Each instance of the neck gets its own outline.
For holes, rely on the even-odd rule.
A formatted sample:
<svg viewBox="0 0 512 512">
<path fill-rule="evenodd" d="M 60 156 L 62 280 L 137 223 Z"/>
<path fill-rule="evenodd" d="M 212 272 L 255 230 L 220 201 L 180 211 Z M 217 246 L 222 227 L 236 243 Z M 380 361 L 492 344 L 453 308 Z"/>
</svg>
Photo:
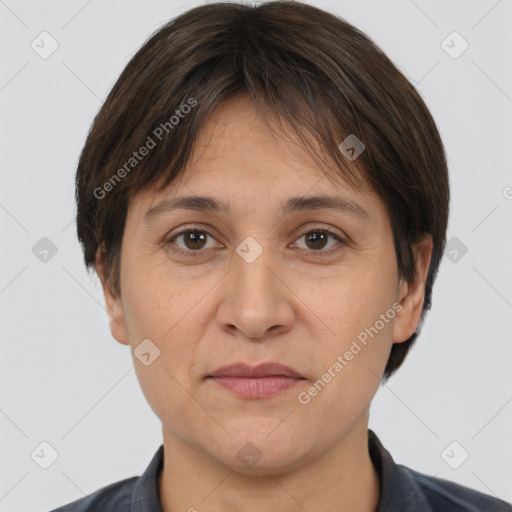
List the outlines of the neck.
<svg viewBox="0 0 512 512">
<path fill-rule="evenodd" d="M 183 443 L 171 433 L 164 430 L 164 466 L 159 478 L 159 492 L 163 512 L 173 512 L 180 510 L 194 512 L 233 512 L 241 510 L 248 512 L 295 512 L 299 510 L 321 510 L 325 512 L 374 512 L 377 507 L 380 493 L 378 475 L 369 456 L 367 436 L 368 416 L 366 422 L 358 425 L 325 454 L 291 471 L 273 474 L 270 469 L 265 475 L 249 475 L 240 473 L 220 464 L 204 453 Z"/>
</svg>

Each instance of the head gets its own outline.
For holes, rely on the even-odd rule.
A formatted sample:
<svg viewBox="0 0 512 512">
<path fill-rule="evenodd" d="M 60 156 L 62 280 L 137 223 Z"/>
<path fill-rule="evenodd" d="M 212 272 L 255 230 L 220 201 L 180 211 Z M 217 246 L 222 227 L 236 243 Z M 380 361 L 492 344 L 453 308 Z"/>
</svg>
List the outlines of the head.
<svg viewBox="0 0 512 512">
<path fill-rule="evenodd" d="M 80 158 L 76 177 L 77 225 L 87 267 L 95 269 L 102 280 L 113 337 L 135 349 L 147 338 L 161 353 L 148 367 L 134 359 L 143 392 L 164 426 L 186 442 L 214 454 L 217 460 L 233 461 L 229 439 L 257 440 L 263 427 L 274 430 L 294 399 L 299 412 L 274 433 L 274 468 L 293 464 L 286 446 L 304 445 L 296 459 L 324 450 L 364 415 L 382 377 L 386 379 L 397 370 L 415 341 L 431 302 L 432 288 L 444 248 L 449 198 L 448 175 L 444 148 L 431 114 L 416 90 L 371 39 L 339 17 L 300 2 L 268 2 L 260 5 L 210 4 L 189 10 L 154 33 L 126 66 L 95 119 Z M 236 362 L 279 361 L 299 371 L 304 379 L 295 392 L 260 401 L 241 400 L 215 388 L 208 377 L 218 366 Z M 168 209 L 164 203 L 185 196 L 202 196 L 216 201 L 188 200 L 187 209 Z M 211 421 L 217 419 L 217 433 L 191 426 L 200 419 Z M 338 198 L 336 209 L 326 207 L 320 197 Z M 329 436 L 317 417 L 333 424 Z M 346 353 L 341 369 L 333 364 Z M 336 412 L 330 404 L 344 404 Z"/>
</svg>

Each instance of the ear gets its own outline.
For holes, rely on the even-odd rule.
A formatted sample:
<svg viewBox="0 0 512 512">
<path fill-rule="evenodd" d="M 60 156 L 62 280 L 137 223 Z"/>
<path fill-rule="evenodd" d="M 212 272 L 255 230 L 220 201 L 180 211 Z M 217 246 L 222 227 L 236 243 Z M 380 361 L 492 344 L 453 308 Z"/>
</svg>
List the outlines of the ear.
<svg viewBox="0 0 512 512">
<path fill-rule="evenodd" d="M 414 332 L 420 320 L 424 301 L 425 289 L 426 281 L 430 264 L 433 246 L 432 236 L 425 233 L 413 247 L 415 261 L 416 275 L 412 282 L 401 281 L 399 285 L 397 302 L 401 305 L 401 309 L 396 313 L 393 329 L 393 343 L 400 343 L 406 341 Z"/>
<path fill-rule="evenodd" d="M 124 310 L 120 295 L 116 296 L 112 291 L 109 282 L 105 273 L 104 260 L 104 247 L 99 247 L 96 254 L 95 265 L 95 269 L 101 281 L 104 294 L 107 312 L 109 316 L 109 323 L 112 336 L 119 342 L 126 345 L 129 345 L 129 334 L 126 325 Z"/>
</svg>

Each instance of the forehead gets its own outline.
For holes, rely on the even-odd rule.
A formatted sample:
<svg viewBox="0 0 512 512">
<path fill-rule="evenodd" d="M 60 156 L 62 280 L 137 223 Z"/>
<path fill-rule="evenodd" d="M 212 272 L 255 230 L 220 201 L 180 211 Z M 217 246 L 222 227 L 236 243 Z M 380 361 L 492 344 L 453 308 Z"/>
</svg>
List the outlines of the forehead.
<svg viewBox="0 0 512 512">
<path fill-rule="evenodd" d="M 319 178 L 323 177 L 323 170 L 312 161 L 301 141 L 289 131 L 275 129 L 276 123 L 269 119 L 264 120 L 258 113 L 249 97 L 244 95 L 234 98 L 218 107 L 204 124 L 194 146 L 187 170 L 189 179 L 196 174 L 208 174 L 219 160 L 223 166 L 229 160 L 229 169 L 241 171 L 237 174 L 242 178 L 244 170 L 250 169 L 251 174 L 266 174 L 267 178 L 278 178 L 280 174 L 291 171 L 307 176 L 315 176 Z M 266 122 L 271 122 L 270 127 Z"/>
<path fill-rule="evenodd" d="M 315 159 L 298 138 L 290 131 L 278 130 L 275 124 L 269 126 L 259 115 L 249 97 L 239 95 L 218 107 L 207 120 L 200 131 L 185 169 L 180 178 L 164 190 L 157 192 L 155 187 L 143 191 L 135 196 L 134 201 L 141 209 L 148 206 L 153 207 L 166 198 L 180 196 L 209 196 L 224 199 L 223 203 L 257 207 L 255 200 L 274 203 L 277 209 L 277 202 L 284 204 L 284 199 L 294 197 L 296 204 L 299 196 L 341 196 L 349 202 L 365 202 L 375 195 L 346 182 L 340 173 L 334 175 L 319 159 Z"/>
</svg>

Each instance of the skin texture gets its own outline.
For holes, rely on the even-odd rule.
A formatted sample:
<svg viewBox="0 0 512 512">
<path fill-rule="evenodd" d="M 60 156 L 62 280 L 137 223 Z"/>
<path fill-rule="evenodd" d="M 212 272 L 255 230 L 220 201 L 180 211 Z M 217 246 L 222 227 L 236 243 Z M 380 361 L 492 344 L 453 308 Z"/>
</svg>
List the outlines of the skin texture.
<svg viewBox="0 0 512 512">
<path fill-rule="evenodd" d="M 146 338 L 160 348 L 160 356 L 147 367 L 134 356 L 134 364 L 145 398 L 162 422 L 165 466 L 158 482 L 163 510 L 234 511 L 375 511 L 379 497 L 378 477 L 369 456 L 367 442 L 368 410 L 381 378 L 393 343 L 405 341 L 417 326 L 422 309 L 425 281 L 432 249 L 431 236 L 425 235 L 416 246 L 417 279 L 409 284 L 399 279 L 389 217 L 380 196 L 347 186 L 341 179 L 338 186 L 326 179 L 321 168 L 311 160 L 298 144 L 272 134 L 246 97 L 239 97 L 218 108 L 204 128 L 182 180 L 158 195 L 152 189 L 139 192 L 129 205 L 121 253 L 121 295 L 115 298 L 106 283 L 101 252 L 97 256 L 96 268 L 102 281 L 113 338 L 134 349 Z M 305 378 L 292 388 L 267 399 L 242 399 L 205 377 L 221 366 L 240 361 L 251 365 L 274 360 L 292 367 Z M 299 403 L 298 394 L 306 391 L 348 350 L 358 334 L 371 326 L 395 304 L 400 310 L 379 331 L 307 404 Z M 322 194 L 347 197 L 368 211 L 368 220 L 342 211 L 318 210 L 280 214 L 277 207 L 291 196 L 309 196 Z M 185 195 L 206 195 L 230 202 L 230 214 L 184 210 L 169 211 L 147 224 L 143 218 L 145 212 L 162 200 Z M 248 264 L 235 250 L 248 235 L 254 238 L 263 250 L 256 260 Z M 164 242 L 191 224 L 207 233 L 202 244 L 186 235 Z M 236 455 L 249 442 L 262 457 L 250 467 Z M 308 242 L 308 233 L 316 232 L 327 229 L 347 242 L 342 244 L 334 237 Z M 171 248 L 197 251 L 188 257 Z"/>
</svg>

